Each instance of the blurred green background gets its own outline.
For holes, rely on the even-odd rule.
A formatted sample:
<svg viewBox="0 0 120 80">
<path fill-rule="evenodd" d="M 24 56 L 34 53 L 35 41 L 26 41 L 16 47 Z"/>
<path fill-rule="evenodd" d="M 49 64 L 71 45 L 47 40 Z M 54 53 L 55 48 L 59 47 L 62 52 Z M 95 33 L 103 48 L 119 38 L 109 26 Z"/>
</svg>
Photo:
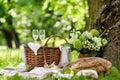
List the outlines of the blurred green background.
<svg viewBox="0 0 120 80">
<path fill-rule="evenodd" d="M 52 35 L 58 35 L 62 36 L 66 38 L 69 38 L 69 32 L 74 29 L 83 31 L 85 29 L 86 23 L 88 16 L 88 7 L 87 0 L 0 0 L 0 39 L 0 45 L 4 45 L 9 47 L 10 48 L 18 48 L 21 44 L 31 42 L 29 41 L 34 41 L 31 34 L 31 30 L 34 29 L 45 29 L 46 31 L 46 38 Z"/>
<path fill-rule="evenodd" d="M 89 15 L 88 14 L 88 5 L 87 0 L 4 0 L 0 0 L 0 66 L 1 68 L 7 66 L 15 66 L 19 64 L 22 60 L 20 53 L 20 46 L 29 42 L 34 42 L 31 31 L 34 29 L 45 29 L 46 31 L 46 40 L 49 36 L 54 35 L 58 35 L 62 36 L 67 39 L 69 39 L 69 34 L 73 29 L 83 31 L 86 29 L 86 25 L 88 20 Z M 117 70 L 117 68 L 113 69 L 109 74 L 104 75 L 100 75 L 98 80 L 120 80 L 120 71 Z M 21 80 L 25 80 L 21 77 L 15 76 L 11 78 L 10 76 L 10 78 L 3 75 L 4 76 L 0 76 L 0 80 L 14 80 L 18 79 Z M 81 80 L 94 80 L 92 79 L 88 79 L 85 78 Z M 78 78 L 73 79 L 75 80 L 80 80 L 79 76 Z M 59 44 L 62 42 L 57 41 L 57 44 Z M 35 79 L 27 79 L 30 80 L 37 80 Z M 61 78 L 60 80 L 65 80 Z M 38 42 L 40 41 L 38 38 Z M 120 66 L 118 63 L 118 67 Z M 104 1 L 104 0 L 100 0 L 102 1 Z M 111 1 L 115 2 L 113 0 Z M 16 48 L 18 49 L 13 49 Z"/>
</svg>

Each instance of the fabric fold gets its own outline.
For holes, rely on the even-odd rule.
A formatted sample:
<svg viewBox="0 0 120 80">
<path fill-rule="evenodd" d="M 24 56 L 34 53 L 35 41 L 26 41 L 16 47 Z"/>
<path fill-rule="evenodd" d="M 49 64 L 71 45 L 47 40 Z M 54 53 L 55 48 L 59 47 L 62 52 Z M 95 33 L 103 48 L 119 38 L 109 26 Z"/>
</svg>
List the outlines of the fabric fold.
<svg viewBox="0 0 120 80">
<path fill-rule="evenodd" d="M 29 43 L 28 44 L 29 48 L 33 51 L 36 56 L 37 54 L 38 49 L 43 45 L 37 44 L 31 42 Z"/>
<path fill-rule="evenodd" d="M 60 46 L 59 48 L 61 52 L 60 63 L 59 61 L 59 66 L 64 67 L 69 64 L 70 60 L 69 57 L 69 53 L 70 47 L 66 46 Z"/>
</svg>

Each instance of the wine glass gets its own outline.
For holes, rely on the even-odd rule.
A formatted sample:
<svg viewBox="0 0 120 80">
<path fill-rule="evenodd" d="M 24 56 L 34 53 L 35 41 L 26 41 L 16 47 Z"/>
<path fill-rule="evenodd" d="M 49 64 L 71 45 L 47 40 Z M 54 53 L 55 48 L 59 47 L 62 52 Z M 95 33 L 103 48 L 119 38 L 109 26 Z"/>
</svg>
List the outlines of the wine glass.
<svg viewBox="0 0 120 80">
<path fill-rule="evenodd" d="M 45 30 L 43 29 L 41 30 L 39 30 L 39 37 L 42 43 L 42 39 L 43 41 L 45 38 Z"/>
<path fill-rule="evenodd" d="M 38 30 L 37 29 L 33 29 L 32 32 L 32 36 L 35 41 L 38 39 Z"/>
</svg>

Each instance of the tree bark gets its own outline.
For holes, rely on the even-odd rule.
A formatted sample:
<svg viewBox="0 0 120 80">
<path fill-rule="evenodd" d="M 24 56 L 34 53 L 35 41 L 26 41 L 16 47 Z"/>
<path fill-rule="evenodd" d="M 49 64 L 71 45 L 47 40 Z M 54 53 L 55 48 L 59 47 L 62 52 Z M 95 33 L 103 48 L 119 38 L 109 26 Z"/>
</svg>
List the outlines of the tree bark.
<svg viewBox="0 0 120 80">
<path fill-rule="evenodd" d="M 20 46 L 19 42 L 20 44 L 19 39 L 19 38 L 14 28 L 10 31 L 10 33 L 11 35 L 15 45 L 15 48 L 19 48 L 19 44 Z"/>
<path fill-rule="evenodd" d="M 8 31 L 3 29 L 1 29 L 1 31 L 5 38 L 7 46 L 10 48 L 12 48 L 12 38 Z"/>
<path fill-rule="evenodd" d="M 10 33 L 15 45 L 15 48 L 19 48 L 19 38 L 13 26 L 12 16 L 8 14 L 6 20 L 7 24 L 12 28 L 9 30 L 9 34 Z"/>
<path fill-rule="evenodd" d="M 103 58 L 105 58 L 112 62 L 112 64 L 120 69 L 120 0 L 88 0 L 89 12 L 89 21 L 87 29 L 89 30 L 93 28 L 99 29 L 98 30 L 102 33 L 104 34 L 102 36 L 106 38 L 108 40 L 108 44 L 105 48 L 105 49 L 103 53 Z"/>
<path fill-rule="evenodd" d="M 13 48 L 12 40 L 13 42 L 14 40 L 15 48 L 19 48 L 20 43 L 19 45 L 19 39 L 17 34 L 13 28 L 11 31 L 7 31 L 6 29 L 1 29 L 2 34 L 3 34 L 6 41 L 6 43 L 9 48 Z"/>
<path fill-rule="evenodd" d="M 6 25 L 8 25 L 9 29 L 8 31 L 6 28 L 2 28 L 0 30 L 4 36 L 6 40 L 7 45 L 9 48 L 13 48 L 12 40 L 14 42 L 15 46 L 15 48 L 19 48 L 20 43 L 18 35 L 13 26 L 12 17 L 12 16 L 8 14 L 7 16 L 6 14 Z M 1 28 L 2 26 L 5 24 L 2 23 L 0 23 Z"/>
</svg>

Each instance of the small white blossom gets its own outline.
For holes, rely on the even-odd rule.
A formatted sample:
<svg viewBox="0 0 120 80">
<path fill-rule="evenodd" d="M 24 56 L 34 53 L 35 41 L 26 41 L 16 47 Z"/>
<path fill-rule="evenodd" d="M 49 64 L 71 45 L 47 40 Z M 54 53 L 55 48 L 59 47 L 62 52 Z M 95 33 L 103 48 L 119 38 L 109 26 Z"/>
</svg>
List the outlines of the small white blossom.
<svg viewBox="0 0 120 80">
<path fill-rule="evenodd" d="M 69 43 L 73 43 L 74 40 L 78 38 L 78 37 L 81 33 L 78 31 L 76 32 L 74 32 L 70 33 L 70 38 L 71 36 Z"/>
<path fill-rule="evenodd" d="M 95 42 L 97 46 L 102 46 L 101 39 L 101 38 L 94 37 L 91 39 Z"/>
<path fill-rule="evenodd" d="M 82 37 L 83 36 L 86 38 L 91 39 L 93 37 L 92 34 L 87 31 L 86 31 L 82 33 Z"/>
<path fill-rule="evenodd" d="M 100 51 L 101 48 L 107 44 L 107 40 L 106 39 L 103 39 L 99 37 L 94 37 L 94 36 L 92 36 L 92 34 L 90 32 L 86 31 L 81 34 L 79 31 L 74 32 L 70 34 L 71 38 L 70 40 L 72 44 L 75 39 L 80 39 L 82 41 L 82 47 L 89 50 Z M 82 40 L 81 39 L 82 39 Z"/>
<path fill-rule="evenodd" d="M 108 42 L 106 39 L 102 39 L 102 44 L 105 46 Z"/>
</svg>

